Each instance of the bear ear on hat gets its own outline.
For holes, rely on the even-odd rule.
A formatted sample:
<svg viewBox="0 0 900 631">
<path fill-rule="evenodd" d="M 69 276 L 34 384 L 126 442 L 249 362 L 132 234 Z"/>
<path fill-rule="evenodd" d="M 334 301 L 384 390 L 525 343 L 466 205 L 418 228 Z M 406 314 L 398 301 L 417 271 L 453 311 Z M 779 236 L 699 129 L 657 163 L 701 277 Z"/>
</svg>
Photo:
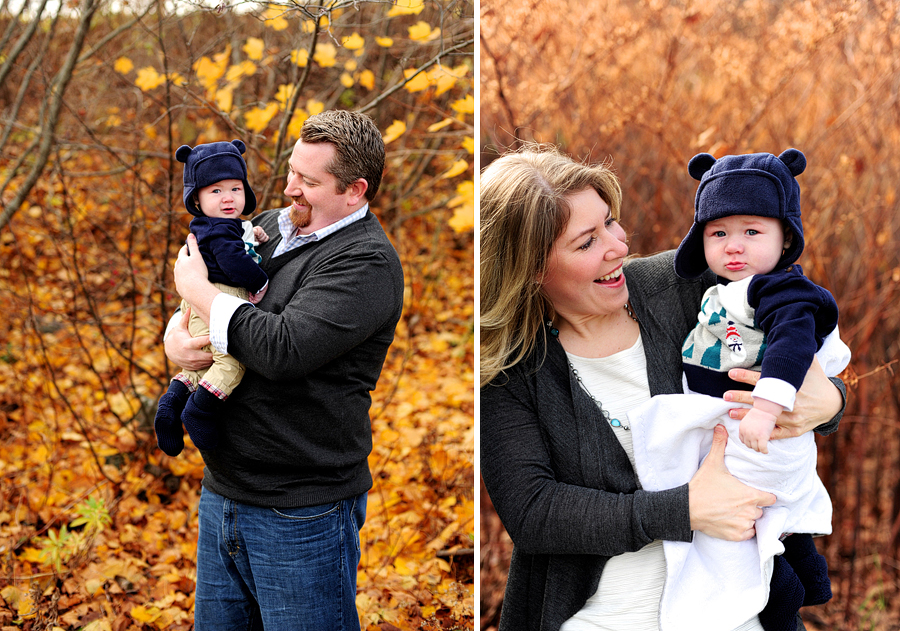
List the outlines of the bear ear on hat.
<svg viewBox="0 0 900 631">
<path fill-rule="evenodd" d="M 800 151 L 794 148 L 790 148 L 779 155 L 779 159 L 786 165 L 793 176 L 796 176 L 804 172 L 807 165 L 807 162 L 804 154 Z"/>
<path fill-rule="evenodd" d="M 716 161 L 716 158 L 710 154 L 706 153 L 701 153 L 694 156 L 690 161 L 688 167 L 689 174 L 695 179 L 699 181 L 702 177 L 713 165 Z"/>
<path fill-rule="evenodd" d="M 238 149 L 241 154 L 244 154 L 246 150 L 246 146 L 245 146 L 244 142 L 238 139 L 235 139 L 231 141 L 232 146 L 233 145 Z"/>
<path fill-rule="evenodd" d="M 186 163 L 192 151 L 191 147 L 187 145 L 183 145 L 177 149 L 175 155 L 176 158 L 179 162 Z"/>
</svg>

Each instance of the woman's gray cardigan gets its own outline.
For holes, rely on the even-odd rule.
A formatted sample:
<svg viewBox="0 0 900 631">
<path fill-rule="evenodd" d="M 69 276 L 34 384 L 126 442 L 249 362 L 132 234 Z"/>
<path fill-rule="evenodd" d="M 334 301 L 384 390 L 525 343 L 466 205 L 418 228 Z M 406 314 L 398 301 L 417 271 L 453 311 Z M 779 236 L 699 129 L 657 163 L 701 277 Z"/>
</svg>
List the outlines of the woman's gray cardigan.
<svg viewBox="0 0 900 631">
<path fill-rule="evenodd" d="M 580 609 L 597 588 L 604 565 L 610 556 L 638 550 L 654 540 L 691 541 L 687 485 L 659 492 L 639 491 L 636 476 L 625 452 L 594 404 L 573 379 L 562 345 L 546 333 L 539 336 L 533 353 L 480 390 L 481 472 L 490 497 L 514 544 L 500 626 L 500 631 L 553 631 Z M 675 276 L 672 251 L 627 263 L 625 268 L 631 304 L 640 323 L 651 395 L 681 393 L 681 344 L 695 323 L 702 294 L 716 280 L 711 271 L 692 281 Z M 840 413 L 819 431 L 826 434 L 837 429 Z"/>
</svg>

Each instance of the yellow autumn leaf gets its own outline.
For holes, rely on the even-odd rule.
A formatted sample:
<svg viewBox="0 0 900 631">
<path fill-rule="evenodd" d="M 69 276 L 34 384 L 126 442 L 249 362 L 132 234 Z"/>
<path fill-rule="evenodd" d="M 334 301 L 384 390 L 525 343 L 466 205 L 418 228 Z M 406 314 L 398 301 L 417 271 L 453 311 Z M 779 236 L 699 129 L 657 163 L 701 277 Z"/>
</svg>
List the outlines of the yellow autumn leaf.
<svg viewBox="0 0 900 631">
<path fill-rule="evenodd" d="M 427 132 L 435 132 L 440 130 L 444 128 L 453 123 L 455 119 L 451 118 L 446 118 L 441 121 L 437 123 L 431 125 L 427 128 Z"/>
<path fill-rule="evenodd" d="M 310 19 L 304 21 L 303 26 L 303 31 L 308 34 L 313 34 L 316 30 L 316 22 Z"/>
<path fill-rule="evenodd" d="M 159 618 L 162 613 L 159 607 L 153 606 L 149 607 L 137 606 L 131 609 L 129 613 L 132 618 L 138 622 L 145 624 L 150 624 Z"/>
<path fill-rule="evenodd" d="M 235 82 L 246 76 L 251 76 L 256 72 L 257 66 L 251 61 L 245 60 L 237 64 L 229 67 L 225 75 L 226 82 Z"/>
<path fill-rule="evenodd" d="M 233 105 L 233 87 L 228 86 L 215 92 L 215 101 L 220 111 L 227 113 L 231 112 Z"/>
<path fill-rule="evenodd" d="M 465 149 L 468 153 L 474 155 L 475 149 L 474 141 L 474 137 L 470 136 L 466 136 L 460 146 Z"/>
<path fill-rule="evenodd" d="M 351 88 L 354 84 L 354 80 L 350 74 L 345 72 L 340 75 L 339 79 L 341 84 L 346 88 Z"/>
<path fill-rule="evenodd" d="M 253 37 L 249 37 L 243 48 L 243 50 L 251 60 L 260 60 L 263 58 L 264 50 L 264 43 L 262 39 Z"/>
<path fill-rule="evenodd" d="M 406 69 L 404 71 L 404 75 L 409 81 L 404 85 L 405 89 L 411 93 L 413 93 L 427 89 L 430 85 L 426 72 L 420 72 L 411 79 L 408 79 L 411 77 L 417 72 L 416 69 Z"/>
<path fill-rule="evenodd" d="M 275 98 L 278 102 L 282 111 L 287 107 L 287 104 L 293 95 L 295 88 L 293 84 L 281 84 L 278 88 Z"/>
<path fill-rule="evenodd" d="M 442 66 L 435 66 L 428 72 L 429 81 L 436 86 L 435 96 L 439 96 L 449 90 L 456 84 L 457 80 L 463 78 L 468 72 L 468 66 L 464 65 L 460 65 L 453 68 Z"/>
<path fill-rule="evenodd" d="M 437 38 L 440 34 L 441 31 L 439 27 L 432 29 L 431 25 L 424 21 L 418 21 L 415 25 L 408 27 L 409 36 L 411 40 L 421 42 L 430 41 Z"/>
<path fill-rule="evenodd" d="M 358 67 L 358 62 L 354 59 L 349 59 L 344 64 L 344 69 L 349 72 L 355 71 Z"/>
<path fill-rule="evenodd" d="M 387 15 L 389 17 L 418 14 L 421 13 L 424 8 L 424 0 L 396 0 L 394 5 L 389 11 Z"/>
<path fill-rule="evenodd" d="M 220 55 L 216 55 L 214 60 L 204 56 L 195 62 L 193 67 L 201 84 L 208 90 L 213 90 L 219 79 L 225 74 L 228 63 L 228 58 Z"/>
<path fill-rule="evenodd" d="M 463 99 L 452 102 L 450 107 L 455 111 L 461 114 L 474 114 L 474 100 L 472 95 L 468 95 Z"/>
<path fill-rule="evenodd" d="M 26 547 L 21 554 L 18 555 L 18 558 L 29 562 L 36 563 L 42 563 L 44 559 L 42 550 L 36 548 L 30 547 Z"/>
<path fill-rule="evenodd" d="M 469 180 L 458 185 L 457 190 L 458 195 L 448 202 L 448 207 L 456 209 L 448 223 L 453 230 L 457 232 L 462 232 L 474 228 L 474 182 Z"/>
<path fill-rule="evenodd" d="M 366 69 L 361 72 L 359 78 L 359 83 L 363 86 L 369 90 L 374 89 L 375 85 L 375 78 L 374 73 L 370 70 Z"/>
<path fill-rule="evenodd" d="M 127 74 L 133 70 L 134 66 L 132 61 L 128 57 L 121 56 L 115 61 L 114 65 L 114 69 L 121 74 Z"/>
<path fill-rule="evenodd" d="M 256 133 L 260 133 L 265 130 L 269 123 L 279 110 L 279 105 L 276 103 L 270 103 L 264 108 L 255 107 L 244 114 L 245 122 L 247 129 Z"/>
<path fill-rule="evenodd" d="M 383 141 L 386 145 L 397 139 L 406 132 L 406 124 L 402 121 L 395 119 L 393 123 L 388 127 L 383 137 Z"/>
<path fill-rule="evenodd" d="M 263 17 L 265 21 L 265 25 L 276 31 L 281 31 L 287 29 L 289 25 L 286 19 L 283 17 L 285 12 L 281 8 L 275 7 L 270 7 L 264 12 Z"/>
<path fill-rule="evenodd" d="M 349 36 L 346 36 L 341 39 L 342 46 L 350 50 L 358 50 L 364 48 L 365 40 L 356 31 Z"/>
<path fill-rule="evenodd" d="M 167 80 L 174 85 L 183 86 L 187 85 L 188 82 L 180 73 L 174 72 L 167 74 Z"/>
<path fill-rule="evenodd" d="M 137 77 L 135 80 L 135 85 L 140 89 L 145 92 L 149 91 L 165 83 L 165 76 L 160 74 L 152 67 L 145 67 L 138 71 Z"/>
<path fill-rule="evenodd" d="M 324 42 L 316 45 L 315 52 L 313 56 L 314 61 L 320 66 L 324 68 L 334 66 L 336 63 L 336 58 L 337 48 L 331 42 Z"/>
<path fill-rule="evenodd" d="M 378 45 L 385 48 L 389 48 L 393 46 L 393 39 L 390 37 L 376 37 L 375 40 Z"/>
<path fill-rule="evenodd" d="M 314 99 L 309 99 L 306 105 L 306 109 L 309 115 L 313 116 L 320 113 L 324 110 L 325 105 L 322 101 L 317 101 Z"/>
<path fill-rule="evenodd" d="M 456 160 L 453 164 L 445 173 L 441 175 L 439 179 L 448 179 L 454 177 L 463 173 L 468 169 L 468 162 L 464 160 Z"/>
<path fill-rule="evenodd" d="M 308 114 L 301 108 L 296 109 L 288 126 L 287 133 L 289 138 L 299 138 L 301 129 L 303 124 L 308 117 Z"/>
<path fill-rule="evenodd" d="M 17 610 L 19 617 L 25 620 L 33 619 L 37 616 L 38 608 L 30 592 L 20 594 Z"/>
<path fill-rule="evenodd" d="M 304 49 L 298 50 L 291 50 L 291 62 L 300 67 L 305 67 L 308 63 L 308 50 Z"/>
</svg>

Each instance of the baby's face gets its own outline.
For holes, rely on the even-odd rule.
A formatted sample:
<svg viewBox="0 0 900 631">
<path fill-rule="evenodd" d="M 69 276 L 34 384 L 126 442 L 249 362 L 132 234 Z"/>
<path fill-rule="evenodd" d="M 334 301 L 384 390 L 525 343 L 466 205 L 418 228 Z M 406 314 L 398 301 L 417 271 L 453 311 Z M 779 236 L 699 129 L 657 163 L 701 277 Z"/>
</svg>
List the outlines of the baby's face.
<svg viewBox="0 0 900 631">
<path fill-rule="evenodd" d="M 198 205 L 205 216 L 213 218 L 238 218 L 244 210 L 245 204 L 245 192 L 243 182 L 239 180 L 223 180 L 202 188 L 198 191 L 197 196 Z"/>
<path fill-rule="evenodd" d="M 754 274 L 764 274 L 772 271 L 778 262 L 785 247 L 789 245 L 781 222 L 774 218 L 744 215 L 735 215 L 708 222 L 704 227 L 703 236 L 704 249 L 707 262 L 711 270 L 719 276 L 736 282 Z"/>
</svg>

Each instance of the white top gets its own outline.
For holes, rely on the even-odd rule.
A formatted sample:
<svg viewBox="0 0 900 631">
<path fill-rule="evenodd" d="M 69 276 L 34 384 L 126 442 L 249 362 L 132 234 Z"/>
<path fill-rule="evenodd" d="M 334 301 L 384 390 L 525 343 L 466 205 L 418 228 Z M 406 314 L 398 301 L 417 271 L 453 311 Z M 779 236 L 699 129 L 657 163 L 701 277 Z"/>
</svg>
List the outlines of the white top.
<svg viewBox="0 0 900 631">
<path fill-rule="evenodd" d="M 582 609 L 562 625 L 561 631 L 658 631 L 659 606 L 666 575 L 666 567 L 662 541 L 654 541 L 638 551 L 624 553 L 610 558 L 606 564 L 596 593 L 589 598 Z M 574 366 L 588 391 L 599 400 L 611 418 L 618 418 L 627 424 L 626 415 L 627 411 L 651 400 L 643 344 L 640 336 L 631 348 L 605 358 L 584 358 L 567 353 L 568 359 Z M 634 451 L 632 443 L 632 431 L 614 427 L 613 429 L 634 467 Z M 758 618 L 754 618 L 734 631 L 762 631 Z"/>
</svg>

